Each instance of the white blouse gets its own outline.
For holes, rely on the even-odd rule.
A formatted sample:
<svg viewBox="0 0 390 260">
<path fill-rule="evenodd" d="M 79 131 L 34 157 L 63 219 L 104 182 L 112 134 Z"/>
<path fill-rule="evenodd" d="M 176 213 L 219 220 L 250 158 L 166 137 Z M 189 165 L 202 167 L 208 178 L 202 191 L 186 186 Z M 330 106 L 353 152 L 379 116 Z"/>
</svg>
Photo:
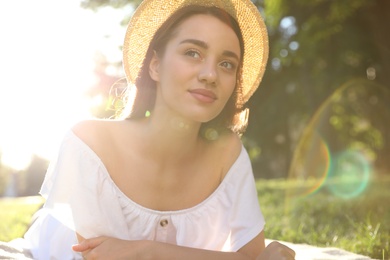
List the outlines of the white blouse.
<svg viewBox="0 0 390 260">
<path fill-rule="evenodd" d="M 26 239 L 30 241 L 30 248 L 35 258 L 44 259 L 73 259 L 81 257 L 71 250 L 71 245 L 76 243 L 74 229 L 84 238 L 90 238 L 104 235 L 129 240 L 152 240 L 190 247 L 222 251 L 236 251 L 249 242 L 263 230 L 265 222 L 259 206 L 256 187 L 249 157 L 243 145 L 240 154 L 217 189 L 206 199 L 195 207 L 174 211 L 159 211 L 146 208 L 133 201 L 122 192 L 113 181 L 98 155 L 70 130 L 64 138 L 57 158 L 51 162 L 40 192 L 46 200 L 42 215 L 34 224 L 26 234 Z"/>
</svg>

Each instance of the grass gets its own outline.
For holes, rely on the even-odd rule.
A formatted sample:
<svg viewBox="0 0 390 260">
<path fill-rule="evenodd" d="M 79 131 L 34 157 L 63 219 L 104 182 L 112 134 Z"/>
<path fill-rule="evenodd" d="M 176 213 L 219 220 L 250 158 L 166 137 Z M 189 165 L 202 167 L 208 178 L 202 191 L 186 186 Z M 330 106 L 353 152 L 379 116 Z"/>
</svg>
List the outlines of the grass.
<svg viewBox="0 0 390 260">
<path fill-rule="evenodd" d="M 21 198 L 6 198 L 0 199 L 0 241 L 9 241 L 15 238 L 22 237 L 26 230 L 31 220 L 32 216 L 38 208 L 42 205 L 43 201 L 40 197 L 25 197 Z"/>
<path fill-rule="evenodd" d="M 329 182 L 314 192 L 306 192 L 316 185 L 316 180 L 301 182 L 288 180 L 258 180 L 257 185 L 259 193 L 259 200 L 267 223 L 265 230 L 267 238 L 324 247 L 337 247 L 356 253 L 365 255 L 375 259 L 388 259 L 390 251 L 390 208 L 389 204 L 390 192 L 390 177 L 371 181 L 359 195 L 348 199 L 337 196 L 332 193 L 328 186 L 336 184 Z M 32 214 L 42 205 L 42 200 L 36 197 L 8 199 L 0 199 L 0 241 L 8 241 L 23 235 L 30 221 Z"/>
<path fill-rule="evenodd" d="M 307 181 L 304 183 L 296 181 L 274 180 L 258 180 L 259 200 L 267 223 L 265 231 L 268 238 L 323 247 L 338 247 L 354 253 L 365 255 L 375 259 L 388 259 L 390 251 L 390 208 L 389 204 L 390 192 L 390 177 L 375 180 L 371 180 L 365 189 L 354 197 L 348 198 L 342 198 L 330 192 L 330 187 L 334 187 L 335 183 L 327 183 L 320 189 L 314 192 L 308 193 L 311 187 L 315 186 L 314 182 Z"/>
</svg>

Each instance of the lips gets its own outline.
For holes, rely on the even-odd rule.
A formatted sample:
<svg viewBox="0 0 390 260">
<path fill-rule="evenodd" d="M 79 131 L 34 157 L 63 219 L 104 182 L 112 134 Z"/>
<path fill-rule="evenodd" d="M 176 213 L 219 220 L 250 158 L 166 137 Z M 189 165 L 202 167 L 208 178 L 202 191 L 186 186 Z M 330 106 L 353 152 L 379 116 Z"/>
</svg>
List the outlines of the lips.
<svg viewBox="0 0 390 260">
<path fill-rule="evenodd" d="M 189 93 L 196 99 L 201 102 L 206 103 L 211 103 L 218 99 L 217 98 L 216 94 L 213 91 L 201 88 L 198 89 L 195 89 L 189 90 Z"/>
</svg>

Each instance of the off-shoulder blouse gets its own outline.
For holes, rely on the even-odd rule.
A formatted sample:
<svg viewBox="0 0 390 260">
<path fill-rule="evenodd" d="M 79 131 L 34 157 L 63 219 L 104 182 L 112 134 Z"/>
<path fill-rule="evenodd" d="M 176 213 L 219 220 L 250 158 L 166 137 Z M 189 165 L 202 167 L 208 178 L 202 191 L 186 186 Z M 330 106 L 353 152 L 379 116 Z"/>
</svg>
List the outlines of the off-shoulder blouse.
<svg viewBox="0 0 390 260">
<path fill-rule="evenodd" d="M 218 187 L 209 197 L 199 204 L 190 208 L 174 211 L 158 211 L 141 206 L 125 195 L 112 180 L 105 166 L 95 152 L 70 130 L 65 136 L 59 150 L 58 156 L 50 163 L 40 194 L 46 199 L 42 214 L 26 234 L 26 239 L 30 240 L 30 248 L 35 257 L 42 259 L 46 258 L 71 259 L 79 257 L 71 249 L 71 245 L 76 243 L 75 231 L 85 238 L 90 238 L 98 236 L 109 236 L 129 240 L 152 240 L 196 248 L 224 251 L 236 251 L 253 239 L 263 230 L 265 222 L 259 206 L 255 182 L 249 157 L 243 145 L 240 154 Z"/>
</svg>

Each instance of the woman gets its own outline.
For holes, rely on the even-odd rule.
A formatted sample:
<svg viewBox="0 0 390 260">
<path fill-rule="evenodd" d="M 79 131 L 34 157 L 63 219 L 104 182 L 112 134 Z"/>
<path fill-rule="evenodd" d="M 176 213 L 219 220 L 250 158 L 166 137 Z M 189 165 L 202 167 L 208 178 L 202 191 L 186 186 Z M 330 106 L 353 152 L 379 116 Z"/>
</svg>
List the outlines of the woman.
<svg viewBox="0 0 390 260">
<path fill-rule="evenodd" d="M 276 242 L 265 248 L 263 230 L 265 222 L 259 207 L 254 180 L 248 155 L 239 138 L 246 125 L 246 111 L 243 106 L 258 86 L 264 71 L 268 51 L 266 29 L 257 9 L 249 0 L 214 1 L 202 0 L 146 0 L 138 8 L 129 25 L 124 44 L 124 67 L 130 87 L 127 105 L 118 120 L 96 120 L 80 122 L 66 135 L 57 158 L 50 165 L 41 192 L 46 199 L 44 216 L 39 218 L 27 234 L 32 240 L 39 241 L 31 251 L 42 258 L 77 258 L 82 256 L 71 253 L 70 244 L 76 243 L 72 234 L 77 234 L 79 244 L 73 246 L 73 250 L 88 259 L 273 259 L 294 259 L 294 251 Z"/>
</svg>

